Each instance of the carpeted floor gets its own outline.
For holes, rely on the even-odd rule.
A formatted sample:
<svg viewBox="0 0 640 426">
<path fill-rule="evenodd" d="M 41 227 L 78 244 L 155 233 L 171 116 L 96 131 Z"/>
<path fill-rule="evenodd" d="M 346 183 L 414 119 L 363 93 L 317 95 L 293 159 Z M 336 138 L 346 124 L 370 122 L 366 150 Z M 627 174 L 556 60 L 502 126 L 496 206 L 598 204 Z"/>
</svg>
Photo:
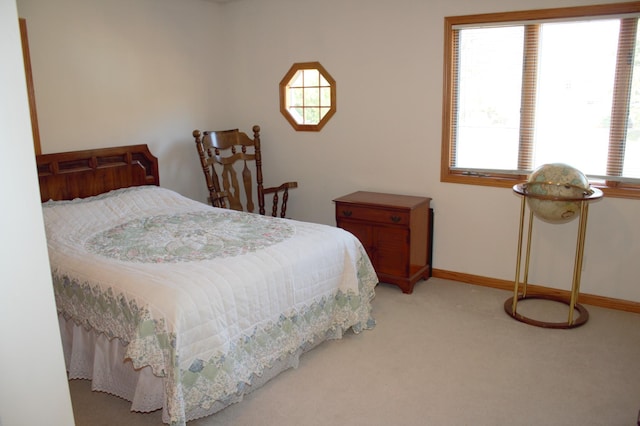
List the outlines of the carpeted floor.
<svg viewBox="0 0 640 426">
<path fill-rule="evenodd" d="M 373 314 L 377 321 L 376 329 L 356 335 L 349 333 L 342 340 L 326 342 L 303 356 L 297 369 L 288 370 L 238 403 L 212 416 L 190 422 L 188 426 L 241 425 L 319 425 L 550 425 L 612 426 L 635 425 L 640 407 L 640 315 L 588 306 L 590 319 L 584 326 L 570 330 L 543 329 L 518 322 L 504 313 L 503 304 L 511 292 L 432 278 L 417 284 L 412 295 L 405 295 L 395 287 L 383 284 L 377 287 Z M 73 380 L 69 383 L 77 426 L 120 425 L 161 425 L 161 414 L 157 412 L 147 414 L 131 413 L 127 402 L 115 397 L 91 391 L 89 382 Z M 529 301 L 519 307 L 519 311 L 533 318 L 550 321 L 566 321 L 566 304 Z"/>
</svg>

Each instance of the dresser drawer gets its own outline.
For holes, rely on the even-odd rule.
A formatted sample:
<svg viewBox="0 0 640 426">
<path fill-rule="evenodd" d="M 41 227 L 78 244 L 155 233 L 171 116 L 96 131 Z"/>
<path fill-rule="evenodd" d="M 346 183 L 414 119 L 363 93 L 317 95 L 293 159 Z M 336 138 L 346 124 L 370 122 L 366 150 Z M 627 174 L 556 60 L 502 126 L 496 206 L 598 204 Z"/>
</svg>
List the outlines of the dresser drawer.
<svg viewBox="0 0 640 426">
<path fill-rule="evenodd" d="M 400 210 L 373 208 L 366 206 L 357 206 L 346 204 L 336 203 L 336 217 L 339 219 L 345 219 L 372 222 L 383 224 L 400 225 L 409 225 L 410 212 L 405 210 Z"/>
</svg>

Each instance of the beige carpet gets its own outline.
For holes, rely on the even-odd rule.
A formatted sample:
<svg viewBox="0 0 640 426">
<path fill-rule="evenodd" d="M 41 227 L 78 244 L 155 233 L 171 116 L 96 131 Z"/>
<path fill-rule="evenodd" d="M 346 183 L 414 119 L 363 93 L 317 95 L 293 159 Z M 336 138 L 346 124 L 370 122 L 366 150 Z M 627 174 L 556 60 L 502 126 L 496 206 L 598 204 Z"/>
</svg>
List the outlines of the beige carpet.
<svg viewBox="0 0 640 426">
<path fill-rule="evenodd" d="M 433 278 L 417 284 L 412 295 L 404 295 L 396 287 L 380 284 L 374 302 L 375 329 L 358 335 L 348 334 L 343 340 L 326 342 L 302 357 L 298 368 L 286 371 L 242 401 L 212 416 L 191 422 L 188 426 L 241 425 L 573 425 L 621 426 L 635 425 L 640 407 L 640 315 L 589 306 L 590 319 L 584 326 L 570 330 L 543 329 L 518 322 L 504 313 L 503 304 L 510 292 Z M 74 380 L 70 385 L 77 425 L 161 425 L 161 413 L 140 414 L 129 412 L 129 404 L 119 398 L 91 391 L 89 382 Z M 552 321 L 566 321 L 567 306 L 557 303 L 528 301 L 519 311 L 537 319 Z"/>
</svg>

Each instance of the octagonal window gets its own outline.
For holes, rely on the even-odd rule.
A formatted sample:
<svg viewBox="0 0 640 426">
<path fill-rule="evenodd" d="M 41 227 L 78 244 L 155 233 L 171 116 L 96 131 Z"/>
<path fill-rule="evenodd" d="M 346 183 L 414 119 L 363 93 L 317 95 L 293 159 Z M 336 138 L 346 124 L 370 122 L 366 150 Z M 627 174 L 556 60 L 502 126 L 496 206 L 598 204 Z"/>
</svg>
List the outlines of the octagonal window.
<svg viewBox="0 0 640 426">
<path fill-rule="evenodd" d="M 280 111 L 296 130 L 303 131 L 319 131 L 336 111 L 336 85 L 335 81 L 319 62 L 294 63 L 280 83 Z"/>
</svg>

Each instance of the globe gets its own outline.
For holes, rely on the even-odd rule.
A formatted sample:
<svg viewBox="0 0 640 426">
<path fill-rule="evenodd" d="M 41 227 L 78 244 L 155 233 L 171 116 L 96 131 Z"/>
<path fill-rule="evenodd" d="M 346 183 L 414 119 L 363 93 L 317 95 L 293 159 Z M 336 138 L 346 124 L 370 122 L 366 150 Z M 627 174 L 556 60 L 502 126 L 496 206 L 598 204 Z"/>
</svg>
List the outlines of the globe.
<svg viewBox="0 0 640 426">
<path fill-rule="evenodd" d="M 589 191 L 590 186 L 587 177 L 578 169 L 563 163 L 552 163 L 540 166 L 531 175 L 526 183 L 527 201 L 529 207 L 536 217 L 550 223 L 564 223 L 569 222 L 577 217 L 581 208 L 581 200 Z"/>
</svg>

